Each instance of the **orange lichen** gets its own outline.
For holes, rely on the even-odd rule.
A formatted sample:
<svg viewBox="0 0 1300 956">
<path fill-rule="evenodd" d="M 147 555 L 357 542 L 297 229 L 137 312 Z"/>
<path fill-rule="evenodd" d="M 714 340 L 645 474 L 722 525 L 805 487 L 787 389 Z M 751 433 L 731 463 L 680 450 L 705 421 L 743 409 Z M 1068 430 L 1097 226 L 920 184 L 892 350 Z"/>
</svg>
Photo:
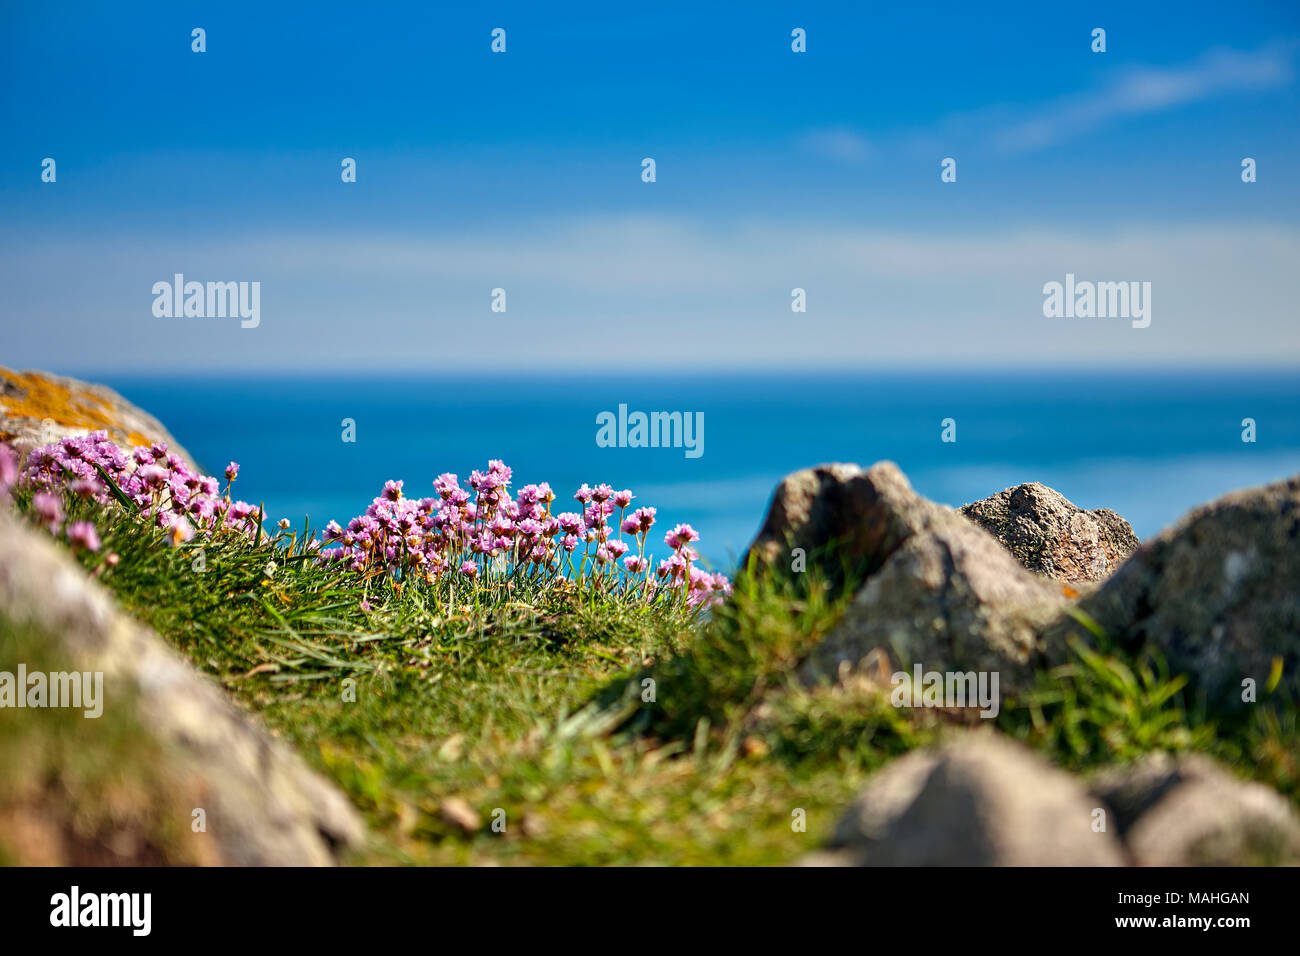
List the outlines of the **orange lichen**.
<svg viewBox="0 0 1300 956">
<path fill-rule="evenodd" d="M 78 391 L 52 380 L 37 372 L 19 373 L 0 367 L 0 377 L 9 383 L 4 394 L 0 394 L 0 412 L 11 418 L 47 419 L 61 426 L 88 430 L 105 429 L 121 435 L 125 431 L 115 419 L 115 409 L 102 398 L 84 391 Z M 138 432 L 125 433 L 127 440 L 133 445 L 148 445 L 154 440 Z"/>
</svg>

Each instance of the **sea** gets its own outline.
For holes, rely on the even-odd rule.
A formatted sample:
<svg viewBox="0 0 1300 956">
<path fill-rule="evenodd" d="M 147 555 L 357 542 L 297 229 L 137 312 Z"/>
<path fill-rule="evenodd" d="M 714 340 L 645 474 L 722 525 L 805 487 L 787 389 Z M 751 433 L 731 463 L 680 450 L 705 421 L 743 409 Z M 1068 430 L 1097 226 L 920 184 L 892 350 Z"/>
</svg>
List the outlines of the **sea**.
<svg viewBox="0 0 1300 956">
<path fill-rule="evenodd" d="M 583 482 L 632 489 L 635 504 L 658 508 L 657 536 L 680 521 L 700 532 L 699 552 L 715 570 L 731 570 L 760 526 L 775 486 L 789 472 L 824 462 L 896 462 L 920 494 L 955 507 L 1029 480 L 1048 484 L 1083 508 L 1109 507 L 1125 517 L 1144 540 L 1177 521 L 1188 509 L 1233 490 L 1300 473 L 1300 374 L 1297 370 L 874 372 L 591 374 L 579 377 L 494 371 L 487 360 L 482 374 L 342 374 L 263 376 L 96 376 L 160 419 L 208 472 L 218 475 L 231 459 L 241 464 L 235 495 L 265 505 L 269 519 L 310 520 L 314 528 L 361 513 L 389 479 L 402 479 L 407 496 L 433 495 L 432 479 L 448 470 L 462 476 L 499 458 L 514 469 L 514 486 L 546 480 L 558 495 L 554 510 L 578 510 L 570 495 Z M 632 412 L 680 412 L 704 423 L 698 456 L 686 447 L 604 447 L 597 440 L 601 413 L 618 414 L 620 404 Z"/>
</svg>

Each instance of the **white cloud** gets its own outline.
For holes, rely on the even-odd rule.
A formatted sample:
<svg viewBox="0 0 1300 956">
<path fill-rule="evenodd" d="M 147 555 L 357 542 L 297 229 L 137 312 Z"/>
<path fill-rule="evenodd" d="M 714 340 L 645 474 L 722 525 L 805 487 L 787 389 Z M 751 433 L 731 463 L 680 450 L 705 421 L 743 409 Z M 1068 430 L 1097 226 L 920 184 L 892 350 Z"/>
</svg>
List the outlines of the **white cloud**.
<svg viewBox="0 0 1300 956">
<path fill-rule="evenodd" d="M 1098 90 L 1066 97 L 1044 104 L 1031 114 L 994 128 L 991 135 L 995 148 L 1012 154 L 1047 147 L 1096 129 L 1116 120 L 1173 109 L 1224 94 L 1281 87 L 1292 83 L 1295 43 L 1276 43 L 1252 52 L 1213 49 L 1189 64 L 1171 67 L 1143 67 L 1123 70 L 1116 79 Z"/>
<path fill-rule="evenodd" d="M 0 266 L 8 315 L 5 356 L 9 364 L 199 367 L 444 366 L 491 359 L 492 367 L 581 367 L 590 359 L 594 367 L 805 365 L 1147 364 L 1300 361 L 1292 278 L 1300 253 L 1300 229 L 1194 224 L 1083 231 L 1078 227 L 935 236 L 890 229 L 827 228 L 758 221 L 706 228 L 683 219 L 596 219 L 489 235 L 289 234 L 244 238 L 118 238 L 55 243 L 11 236 Z M 192 279 L 262 281 L 262 328 L 242 331 L 235 323 L 154 319 L 151 313 L 151 284 L 179 270 Z M 1152 282 L 1153 322 L 1148 330 L 1112 320 L 1053 320 L 1042 317 L 1042 285 L 1071 272 L 1081 279 Z M 489 312 L 490 289 L 508 290 L 509 312 Z M 790 289 L 807 289 L 808 313 L 790 312 Z"/>
</svg>

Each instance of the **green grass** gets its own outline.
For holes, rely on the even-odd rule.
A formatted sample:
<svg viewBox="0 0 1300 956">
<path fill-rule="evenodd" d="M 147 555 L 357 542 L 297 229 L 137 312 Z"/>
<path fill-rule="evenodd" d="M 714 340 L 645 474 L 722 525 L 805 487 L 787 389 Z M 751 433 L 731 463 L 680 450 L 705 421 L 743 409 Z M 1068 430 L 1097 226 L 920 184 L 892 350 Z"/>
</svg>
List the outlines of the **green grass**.
<svg viewBox="0 0 1300 956">
<path fill-rule="evenodd" d="M 674 604 L 646 604 L 633 597 L 525 580 L 474 595 L 416 581 L 403 586 L 320 567 L 294 552 L 290 536 L 256 547 L 233 533 L 174 546 L 122 513 L 78 504 L 100 526 L 104 548 L 81 559 L 133 614 L 157 630 L 341 787 L 366 818 L 374 838 L 357 863 L 650 864 L 782 864 L 818 847 L 870 773 L 897 755 L 937 740 L 962 717 L 894 708 L 880 689 L 861 682 L 837 689 L 801 687 L 792 677 L 797 663 L 836 622 L 851 592 L 817 577 L 741 574 L 732 601 L 701 621 Z M 1073 665 L 1044 676 L 1037 692 L 1005 702 L 998 725 L 1064 766 L 1081 770 L 1155 749 L 1208 751 L 1297 798 L 1296 719 L 1292 702 L 1264 701 L 1248 717 L 1214 721 L 1184 706 L 1181 678 L 1164 673 L 1156 662 L 1080 649 Z M 480 823 L 467 829 L 445 810 L 449 799 L 464 800 Z M 103 559 L 111 550 L 121 558 L 112 568 Z M 791 827 L 802 810 L 807 830 Z M 491 825 L 503 811 L 504 831 Z"/>
</svg>

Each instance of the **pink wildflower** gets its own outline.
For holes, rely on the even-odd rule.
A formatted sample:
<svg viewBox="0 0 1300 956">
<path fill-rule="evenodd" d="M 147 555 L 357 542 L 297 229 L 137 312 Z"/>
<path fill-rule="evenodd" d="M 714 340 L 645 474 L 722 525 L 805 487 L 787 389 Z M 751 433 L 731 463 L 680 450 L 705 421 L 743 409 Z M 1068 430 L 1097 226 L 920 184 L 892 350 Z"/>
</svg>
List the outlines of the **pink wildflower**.
<svg viewBox="0 0 1300 956">
<path fill-rule="evenodd" d="M 101 542 L 94 525 L 86 520 L 69 525 L 66 531 L 67 539 L 76 547 L 83 548 L 92 552 L 97 552 L 101 546 Z"/>
</svg>

